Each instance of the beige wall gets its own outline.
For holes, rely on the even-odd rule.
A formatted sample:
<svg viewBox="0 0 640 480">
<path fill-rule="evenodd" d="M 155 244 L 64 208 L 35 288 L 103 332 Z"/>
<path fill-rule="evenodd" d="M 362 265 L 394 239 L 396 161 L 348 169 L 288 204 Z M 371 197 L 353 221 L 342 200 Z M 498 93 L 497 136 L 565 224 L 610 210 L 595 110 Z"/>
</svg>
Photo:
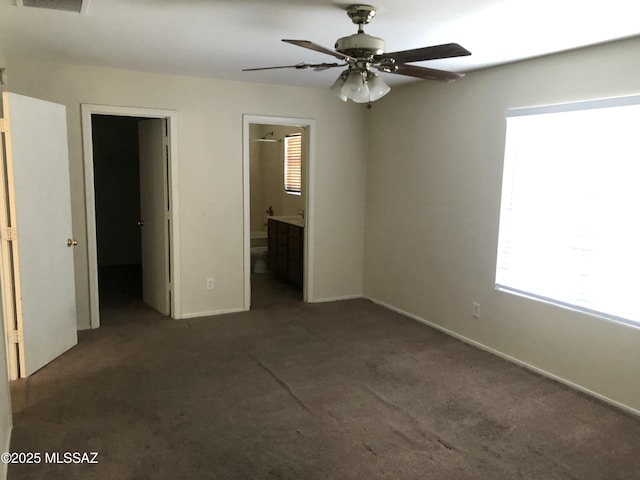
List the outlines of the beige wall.
<svg viewBox="0 0 640 480">
<path fill-rule="evenodd" d="M 5 68 L 6 70 L 7 73 L 8 71 L 6 59 L 3 52 L 0 49 L 0 68 Z M 0 85 L 0 93 L 4 88 L 4 86 Z"/>
<path fill-rule="evenodd" d="M 0 68 L 5 68 L 5 72 L 8 72 L 7 68 L 7 64 L 6 59 L 4 55 L 0 49 Z M 6 86 L 4 85 L 0 85 L 0 92 L 4 91 L 6 88 Z"/>
<path fill-rule="evenodd" d="M 395 90 L 375 105 L 370 130 L 370 159 L 368 175 L 365 260 L 365 291 L 366 295 L 571 382 L 634 409 L 640 410 L 640 330 L 495 291 L 494 282 L 506 109 L 640 93 L 640 38 L 470 73 L 456 84 L 420 83 Z M 481 319 L 471 317 L 473 300 L 481 303 Z"/>
<path fill-rule="evenodd" d="M 318 300 L 362 294 L 363 244 L 365 197 L 365 156 L 356 146 L 365 142 L 364 109 L 341 103 L 326 90 L 284 87 L 145 73 L 93 67 L 33 63 L 10 58 L 11 66 L 11 90 L 19 93 L 67 105 L 74 235 L 81 245 L 86 245 L 85 210 L 80 105 L 86 103 L 168 109 L 176 110 L 178 118 L 179 203 L 181 255 L 182 311 L 186 315 L 243 308 L 243 237 L 242 114 L 313 118 L 317 123 L 317 163 L 315 181 L 315 267 L 313 296 Z M 87 251 L 79 248 L 75 254 L 79 328 L 89 327 Z M 215 276 L 215 290 L 205 290 L 205 277 Z"/>
</svg>

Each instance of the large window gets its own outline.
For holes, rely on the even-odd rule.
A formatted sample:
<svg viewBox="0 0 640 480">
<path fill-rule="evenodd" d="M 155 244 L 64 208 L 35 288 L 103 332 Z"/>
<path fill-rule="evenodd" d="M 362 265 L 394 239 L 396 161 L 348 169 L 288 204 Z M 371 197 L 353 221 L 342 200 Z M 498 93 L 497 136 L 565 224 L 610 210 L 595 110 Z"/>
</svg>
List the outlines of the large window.
<svg viewBox="0 0 640 480">
<path fill-rule="evenodd" d="M 302 142 L 300 134 L 294 134 L 285 136 L 285 152 L 284 179 L 285 191 L 290 194 L 299 195 L 301 194 L 302 184 Z"/>
<path fill-rule="evenodd" d="M 570 308 L 640 326 L 640 155 L 640 97 L 619 98 L 546 107 L 512 110 L 507 113 L 507 128 L 496 274 L 496 288 Z"/>
</svg>

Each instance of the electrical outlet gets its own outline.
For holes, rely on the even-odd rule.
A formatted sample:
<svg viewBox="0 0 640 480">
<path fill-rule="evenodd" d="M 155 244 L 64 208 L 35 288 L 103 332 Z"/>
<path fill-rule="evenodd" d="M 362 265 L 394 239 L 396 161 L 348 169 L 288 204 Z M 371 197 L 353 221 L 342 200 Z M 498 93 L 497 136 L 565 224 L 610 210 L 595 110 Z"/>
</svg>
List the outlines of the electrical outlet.
<svg viewBox="0 0 640 480">
<path fill-rule="evenodd" d="M 206 280 L 206 289 L 209 290 L 213 290 L 214 288 L 214 278 L 212 277 L 208 277 Z"/>
<path fill-rule="evenodd" d="M 472 305 L 472 314 L 473 318 L 479 319 L 480 317 L 480 303 L 476 302 L 473 302 Z"/>
</svg>

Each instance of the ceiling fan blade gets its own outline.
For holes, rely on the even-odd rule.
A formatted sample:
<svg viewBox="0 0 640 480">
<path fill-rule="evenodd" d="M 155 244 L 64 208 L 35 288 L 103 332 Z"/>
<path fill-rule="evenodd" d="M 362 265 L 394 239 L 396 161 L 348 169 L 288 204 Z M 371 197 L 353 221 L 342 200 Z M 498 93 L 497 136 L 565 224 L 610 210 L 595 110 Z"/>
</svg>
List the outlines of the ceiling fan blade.
<svg viewBox="0 0 640 480">
<path fill-rule="evenodd" d="M 347 66 L 347 64 L 329 63 L 311 64 L 303 63 L 299 63 L 301 64 L 282 66 L 265 67 L 251 68 L 246 68 L 241 71 L 255 71 L 277 69 L 293 68 L 298 69 L 304 69 L 311 68 L 316 71 L 320 71 L 331 68 L 336 67 L 342 67 Z"/>
<path fill-rule="evenodd" d="M 395 70 L 391 68 L 379 67 L 379 71 L 409 76 L 423 79 L 447 82 L 451 82 L 457 79 L 464 77 L 464 73 L 451 72 L 412 65 L 399 64 L 395 66 Z"/>
<path fill-rule="evenodd" d="M 419 48 L 395 52 L 388 52 L 378 56 L 374 57 L 376 61 L 383 61 L 384 59 L 393 58 L 398 63 L 404 63 L 448 58 L 471 55 L 471 53 L 463 47 L 456 43 L 445 44 Z"/>
<path fill-rule="evenodd" d="M 348 55 L 343 54 L 339 52 L 332 50 L 307 40 L 302 40 L 282 39 L 282 41 L 288 43 L 305 48 L 330 55 L 342 60 L 347 61 L 355 61 L 356 59 Z"/>
</svg>

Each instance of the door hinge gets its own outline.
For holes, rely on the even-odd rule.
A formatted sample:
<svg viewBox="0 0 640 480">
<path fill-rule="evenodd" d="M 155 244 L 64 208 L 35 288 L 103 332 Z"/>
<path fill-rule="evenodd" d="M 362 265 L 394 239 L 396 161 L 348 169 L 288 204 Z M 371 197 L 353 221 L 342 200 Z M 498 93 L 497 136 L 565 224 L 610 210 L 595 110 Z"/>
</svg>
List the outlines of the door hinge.
<svg viewBox="0 0 640 480">
<path fill-rule="evenodd" d="M 2 230 L 1 235 L 0 235 L 3 240 L 8 241 L 15 241 L 16 239 L 16 229 L 13 227 L 7 227 Z"/>
<path fill-rule="evenodd" d="M 0 132 L 5 133 L 7 131 L 5 118 L 0 117 Z"/>
<path fill-rule="evenodd" d="M 18 344 L 22 342 L 23 338 L 23 336 L 22 331 L 18 330 L 12 330 L 8 332 L 9 342 L 14 344 Z"/>
</svg>

